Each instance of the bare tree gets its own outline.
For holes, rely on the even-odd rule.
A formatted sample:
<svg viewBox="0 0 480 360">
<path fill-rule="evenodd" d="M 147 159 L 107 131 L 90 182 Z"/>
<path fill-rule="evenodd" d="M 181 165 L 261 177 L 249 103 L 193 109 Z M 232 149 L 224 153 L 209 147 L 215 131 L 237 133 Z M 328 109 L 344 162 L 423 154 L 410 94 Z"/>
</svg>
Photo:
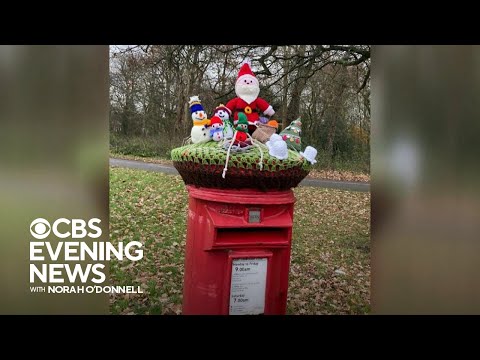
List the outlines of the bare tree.
<svg viewBox="0 0 480 360">
<path fill-rule="evenodd" d="M 301 115 L 304 123 L 303 135 L 306 141 L 322 149 L 332 159 L 342 154 L 355 154 L 361 151 L 368 160 L 368 140 L 370 129 L 370 47 L 365 45 L 291 45 L 287 46 L 227 45 L 135 45 L 111 48 L 111 129 L 113 136 L 118 135 L 129 138 L 136 136 L 144 138 L 143 142 L 155 143 L 161 153 L 181 144 L 190 131 L 191 123 L 188 101 L 189 96 L 199 95 L 205 108 L 210 115 L 215 107 L 235 96 L 234 86 L 241 62 L 247 58 L 251 60 L 253 70 L 260 80 L 262 97 L 267 98 L 276 110 L 275 118 L 280 122 L 283 128 Z"/>
</svg>

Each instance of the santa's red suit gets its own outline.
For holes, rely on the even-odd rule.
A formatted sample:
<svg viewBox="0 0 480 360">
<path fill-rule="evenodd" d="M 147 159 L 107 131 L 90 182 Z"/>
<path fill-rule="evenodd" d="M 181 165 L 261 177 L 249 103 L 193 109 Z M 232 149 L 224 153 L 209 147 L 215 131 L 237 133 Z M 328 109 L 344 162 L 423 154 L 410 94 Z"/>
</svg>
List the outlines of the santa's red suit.
<svg viewBox="0 0 480 360">
<path fill-rule="evenodd" d="M 249 124 L 252 124 L 259 120 L 259 112 L 263 112 L 267 110 L 270 106 L 268 102 L 261 98 L 257 97 L 254 101 L 249 104 L 245 101 L 238 97 L 227 102 L 226 107 L 230 110 L 233 115 L 234 125 L 236 125 L 238 120 L 238 112 L 242 112 L 246 114 Z"/>
</svg>

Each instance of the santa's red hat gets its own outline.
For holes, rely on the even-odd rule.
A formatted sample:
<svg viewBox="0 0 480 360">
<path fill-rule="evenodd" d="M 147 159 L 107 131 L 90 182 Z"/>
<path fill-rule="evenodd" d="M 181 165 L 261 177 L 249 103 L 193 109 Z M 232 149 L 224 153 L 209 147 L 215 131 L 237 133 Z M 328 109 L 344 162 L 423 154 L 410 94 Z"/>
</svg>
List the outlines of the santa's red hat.
<svg viewBox="0 0 480 360">
<path fill-rule="evenodd" d="M 247 82 L 254 81 L 258 86 L 258 81 L 251 69 L 250 63 L 249 62 L 245 62 L 241 67 L 239 71 L 236 83 L 242 82 L 246 80 Z"/>
</svg>

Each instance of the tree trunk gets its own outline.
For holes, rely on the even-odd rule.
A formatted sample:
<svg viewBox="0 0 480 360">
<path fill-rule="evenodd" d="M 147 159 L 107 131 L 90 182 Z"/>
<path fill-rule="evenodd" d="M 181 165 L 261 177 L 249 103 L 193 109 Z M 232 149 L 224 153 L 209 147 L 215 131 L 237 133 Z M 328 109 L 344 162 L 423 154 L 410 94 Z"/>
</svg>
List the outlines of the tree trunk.
<svg viewBox="0 0 480 360">
<path fill-rule="evenodd" d="M 188 134 L 188 130 L 192 127 L 191 119 L 188 102 L 189 97 L 195 95 L 199 94 L 192 94 L 194 88 L 194 84 L 197 79 L 195 72 L 195 67 L 198 61 L 201 48 L 200 46 L 195 46 L 192 50 L 193 54 L 193 61 L 187 61 L 188 66 L 187 73 L 187 85 L 184 103 L 183 126 L 183 133 L 184 135 Z M 190 59 L 192 55 L 190 52 L 188 59 Z"/>
<path fill-rule="evenodd" d="M 331 112 L 331 121 L 328 132 L 327 143 L 327 151 L 329 155 L 329 167 L 333 170 L 335 169 L 332 165 L 335 154 L 334 153 L 334 142 L 336 134 L 337 124 L 338 118 L 342 118 L 345 114 L 343 113 L 344 105 L 344 92 L 347 86 L 345 82 L 346 80 L 344 71 L 340 70 L 340 71 L 337 77 L 337 81 L 334 87 L 333 98 L 331 102 L 333 108 Z"/>
<path fill-rule="evenodd" d="M 284 73 L 283 86 L 282 119 L 282 129 L 285 129 L 288 125 L 287 113 L 288 111 L 288 88 L 289 88 L 288 84 L 289 62 L 288 60 L 284 60 L 284 65 L 283 69 Z M 284 53 L 284 57 L 288 58 L 290 52 L 289 51 L 289 47 L 287 46 L 286 45 Z"/>
<path fill-rule="evenodd" d="M 228 64 L 228 53 L 225 53 L 224 56 L 223 68 L 220 83 L 220 94 L 224 94 L 226 90 L 226 79 L 227 81 L 226 72 Z M 232 47 L 231 45 L 227 45 L 226 48 L 228 49 Z"/>
<path fill-rule="evenodd" d="M 297 71 L 296 81 L 293 84 L 290 102 L 288 106 L 287 117 L 287 122 L 289 123 L 294 120 L 298 118 L 300 114 L 300 107 L 301 95 L 304 89 L 307 82 L 307 78 L 312 68 L 315 58 L 316 57 L 312 57 L 305 65 L 299 67 Z M 306 45 L 301 45 L 298 50 L 299 57 L 298 61 L 302 62 L 305 55 Z"/>
<path fill-rule="evenodd" d="M 335 111 L 332 119 L 328 133 L 327 142 L 327 152 L 329 155 L 329 159 L 328 168 L 330 168 L 333 170 L 335 170 L 332 165 L 334 156 L 333 148 L 335 135 L 336 131 L 336 121 L 338 116 Z"/>
</svg>

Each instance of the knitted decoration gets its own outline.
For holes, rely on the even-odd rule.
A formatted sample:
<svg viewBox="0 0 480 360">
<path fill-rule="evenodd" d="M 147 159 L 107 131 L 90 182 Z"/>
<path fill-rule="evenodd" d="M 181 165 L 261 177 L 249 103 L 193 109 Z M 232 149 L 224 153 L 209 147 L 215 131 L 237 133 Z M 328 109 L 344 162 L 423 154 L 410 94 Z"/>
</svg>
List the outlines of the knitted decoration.
<svg viewBox="0 0 480 360">
<path fill-rule="evenodd" d="M 225 106 L 230 111 L 235 127 L 238 120 L 238 114 L 241 112 L 245 113 L 248 121 L 248 128 L 250 135 L 256 130 L 256 125 L 260 120 L 260 113 L 262 113 L 269 117 L 274 115 L 275 112 L 270 104 L 265 100 L 258 96 L 260 91 L 259 83 L 248 62 L 246 62 L 241 66 L 235 85 L 235 92 L 237 97 L 228 101 Z"/>
<path fill-rule="evenodd" d="M 227 152 L 229 148 L 231 152 L 245 152 L 254 147 L 253 146 L 253 145 L 249 139 L 246 140 L 241 142 L 236 142 L 232 139 L 225 139 L 224 143 L 223 144 L 223 149 Z"/>
<path fill-rule="evenodd" d="M 259 119 L 259 123 L 263 124 L 267 124 L 269 120 L 267 117 L 260 116 Z"/>
<path fill-rule="evenodd" d="M 257 128 L 252 135 L 253 138 L 265 144 L 269 139 L 270 139 L 271 135 L 276 133 L 276 128 L 272 126 L 261 123 L 257 125 Z"/>
<path fill-rule="evenodd" d="M 198 96 L 192 96 L 189 101 L 189 105 L 192 116 L 193 126 L 191 132 L 191 141 L 194 143 L 199 143 L 211 141 L 211 137 L 209 129 L 210 121 L 207 117 L 200 100 Z"/>
<path fill-rule="evenodd" d="M 312 165 L 316 163 L 317 161 L 315 160 L 316 154 L 317 156 L 317 151 L 314 147 L 310 146 L 307 146 L 304 151 L 305 152 L 299 152 L 300 156 L 301 156 L 311 163 Z"/>
<path fill-rule="evenodd" d="M 230 110 L 227 108 L 222 104 L 220 104 L 220 105 L 216 107 L 214 112 L 214 116 L 218 116 L 223 122 L 223 137 L 226 138 L 232 138 L 233 136 L 234 131 L 232 122 L 230 120 Z"/>
<path fill-rule="evenodd" d="M 308 174 L 311 168 L 310 164 L 296 152 L 289 150 L 287 159 L 279 160 L 264 151 L 263 156 L 263 169 L 260 171 L 260 160 L 261 154 L 259 148 L 254 147 L 244 152 L 231 152 L 228 164 L 228 174 L 225 179 L 221 177 L 228 154 L 218 142 L 208 142 L 199 144 L 192 144 L 173 149 L 171 153 L 173 164 L 186 184 L 208 187 L 226 188 L 230 189 L 253 188 L 264 190 L 285 190 L 298 185 Z"/>
<path fill-rule="evenodd" d="M 248 136 L 248 122 L 246 117 L 244 113 L 239 113 L 239 119 L 237 123 L 236 131 L 235 131 L 232 139 L 226 139 L 222 147 L 227 151 L 227 160 L 230 152 L 240 152 L 238 151 L 244 152 L 248 150 L 253 147 L 251 140 Z"/>
<path fill-rule="evenodd" d="M 260 152 L 260 171 L 263 167 L 263 152 L 259 144 L 255 143 L 255 141 L 248 133 L 248 123 L 246 115 L 243 113 L 238 113 L 238 120 L 236 130 L 231 141 L 226 149 L 227 153 L 224 169 L 222 173 L 222 178 L 225 178 L 228 167 L 229 160 L 230 154 L 234 145 L 241 149 L 244 148 L 245 150 L 245 145 L 249 146 L 250 145 L 258 147 Z M 224 147 L 226 146 L 229 141 L 230 140 L 226 140 Z"/>
<path fill-rule="evenodd" d="M 267 125 L 274 127 L 277 131 L 278 130 L 278 126 L 279 126 L 278 122 L 275 120 L 272 120 L 268 121 Z"/>
<path fill-rule="evenodd" d="M 224 134 L 223 132 L 224 128 L 223 121 L 217 116 L 213 116 L 210 120 L 210 136 L 213 140 L 218 142 L 222 140 L 224 138 Z"/>
<path fill-rule="evenodd" d="M 275 157 L 280 160 L 284 160 L 284 159 L 288 158 L 288 148 L 287 143 L 283 140 L 281 136 L 277 134 L 272 134 L 269 141 L 266 142 L 266 145 L 269 151 L 270 155 Z"/>
<path fill-rule="evenodd" d="M 248 139 L 247 135 L 248 133 L 248 123 L 246 115 L 243 113 L 239 113 L 238 116 L 238 120 L 236 128 L 237 132 L 235 132 L 234 139 L 234 143 L 236 144 L 240 144 Z"/>
<path fill-rule="evenodd" d="M 292 121 L 290 125 L 285 128 L 280 134 L 282 136 L 283 140 L 287 142 L 287 146 L 291 149 L 298 152 L 301 151 L 301 121 L 299 117 L 297 120 Z"/>
</svg>

